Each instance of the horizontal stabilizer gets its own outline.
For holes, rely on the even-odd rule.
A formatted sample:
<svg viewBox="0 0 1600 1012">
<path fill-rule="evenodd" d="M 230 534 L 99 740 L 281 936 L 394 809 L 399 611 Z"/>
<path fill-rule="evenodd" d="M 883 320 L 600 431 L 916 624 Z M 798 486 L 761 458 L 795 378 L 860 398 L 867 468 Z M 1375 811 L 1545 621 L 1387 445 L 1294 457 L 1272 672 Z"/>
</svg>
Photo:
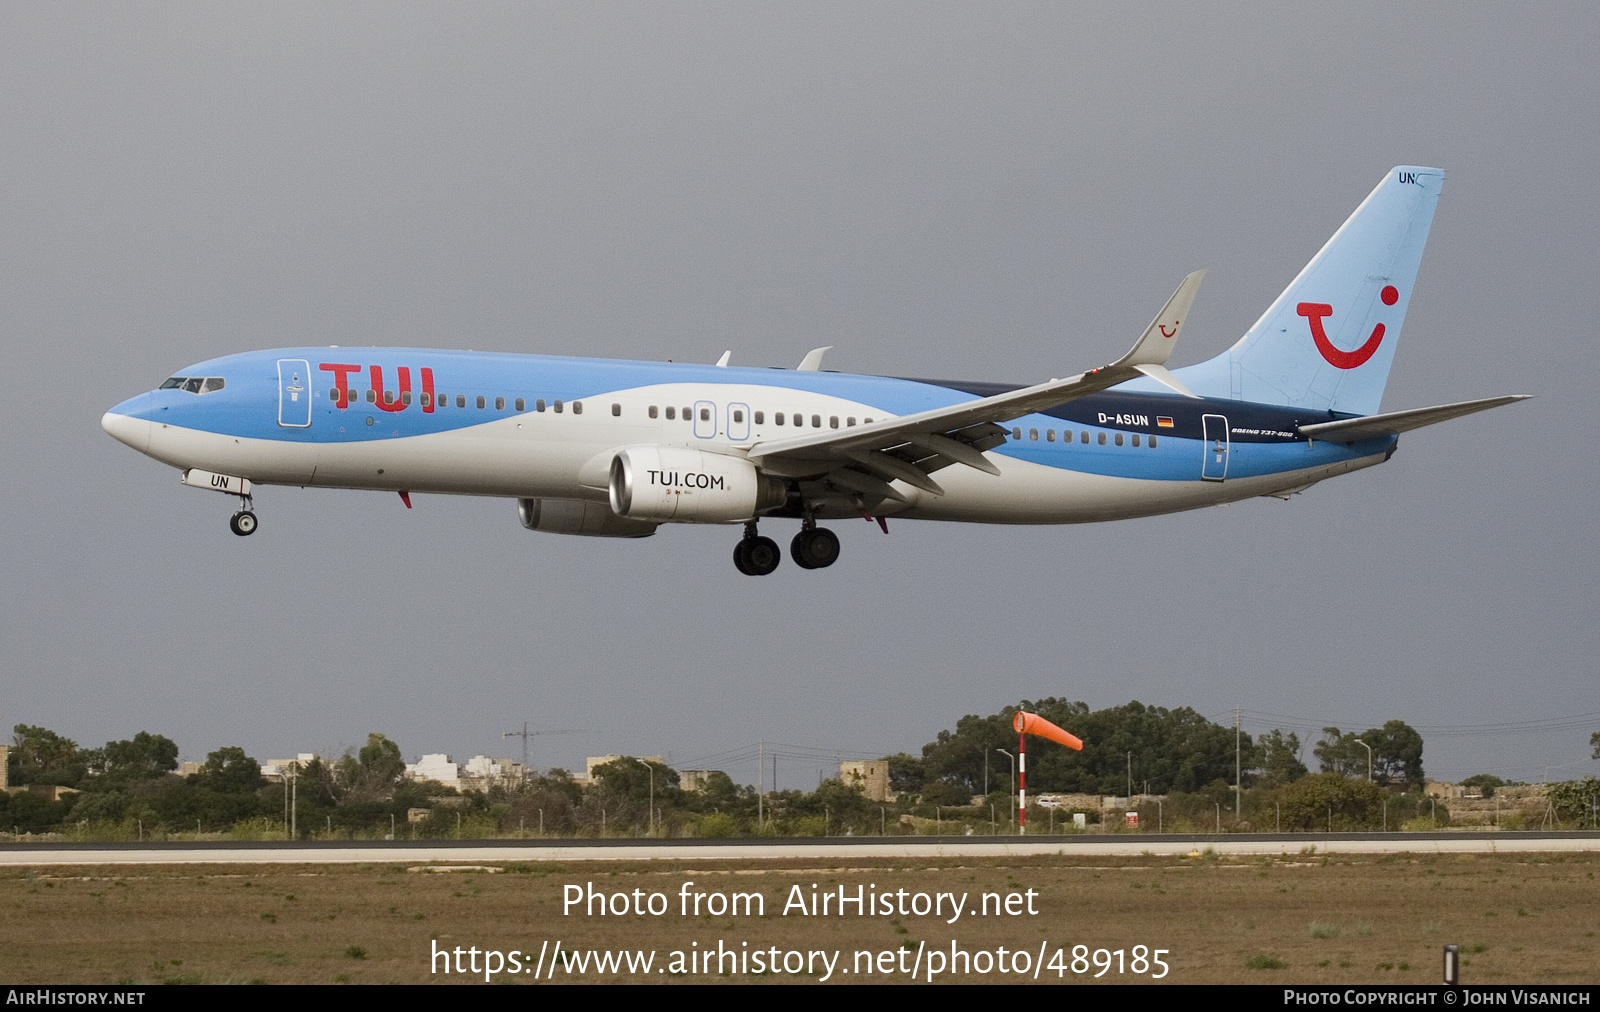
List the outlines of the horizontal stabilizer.
<svg viewBox="0 0 1600 1012">
<path fill-rule="evenodd" d="M 1300 436 L 1334 442 L 1351 443 L 1420 428 L 1526 399 L 1532 395 L 1510 395 L 1431 407 L 1297 426 Z"/>
</svg>

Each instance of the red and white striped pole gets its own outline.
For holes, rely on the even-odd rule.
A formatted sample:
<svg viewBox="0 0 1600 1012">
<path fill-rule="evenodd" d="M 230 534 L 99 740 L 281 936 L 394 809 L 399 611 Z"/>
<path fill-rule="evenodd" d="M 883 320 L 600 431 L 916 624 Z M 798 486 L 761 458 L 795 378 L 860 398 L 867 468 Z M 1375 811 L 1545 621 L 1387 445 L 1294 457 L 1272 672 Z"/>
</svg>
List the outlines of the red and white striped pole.
<svg viewBox="0 0 1600 1012">
<path fill-rule="evenodd" d="M 1019 835 L 1025 835 L 1026 813 L 1026 765 L 1025 736 L 1019 733 L 1019 786 L 1020 790 L 1019 811 Z"/>
</svg>

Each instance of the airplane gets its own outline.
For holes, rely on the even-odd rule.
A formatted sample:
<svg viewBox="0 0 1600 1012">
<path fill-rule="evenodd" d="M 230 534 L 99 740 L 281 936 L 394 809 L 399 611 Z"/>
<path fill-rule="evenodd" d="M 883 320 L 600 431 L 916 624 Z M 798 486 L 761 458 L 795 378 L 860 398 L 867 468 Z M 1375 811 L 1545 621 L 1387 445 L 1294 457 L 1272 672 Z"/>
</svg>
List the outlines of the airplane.
<svg viewBox="0 0 1600 1012">
<path fill-rule="evenodd" d="M 846 374 L 820 368 L 826 348 L 814 349 L 795 370 L 708 365 L 403 348 L 302 347 L 250 352 L 199 362 L 105 413 L 101 426 L 114 438 L 181 471 L 181 482 L 238 497 L 230 528 L 241 537 L 258 529 L 252 496 L 258 484 L 394 491 L 410 509 L 412 492 L 514 498 L 524 527 L 537 531 L 596 537 L 644 538 L 668 522 L 742 525 L 734 565 L 744 575 L 770 575 L 781 563 L 780 546 L 757 531 L 762 521 L 799 520 L 788 554 L 801 569 L 825 569 L 841 554 L 838 536 L 817 521 L 864 516 L 886 530 L 889 518 L 1009 524 L 1083 523 L 1161 514 L 1263 496 L 1287 499 L 1323 480 L 1388 461 L 1403 432 L 1525 399 L 1517 394 L 1380 414 L 1380 403 L 1445 174 L 1435 167 L 1394 167 L 1244 336 L 1218 356 L 1180 369 L 1165 368 L 1205 272 L 1188 275 L 1129 352 L 1111 365 L 1029 386 Z"/>
</svg>

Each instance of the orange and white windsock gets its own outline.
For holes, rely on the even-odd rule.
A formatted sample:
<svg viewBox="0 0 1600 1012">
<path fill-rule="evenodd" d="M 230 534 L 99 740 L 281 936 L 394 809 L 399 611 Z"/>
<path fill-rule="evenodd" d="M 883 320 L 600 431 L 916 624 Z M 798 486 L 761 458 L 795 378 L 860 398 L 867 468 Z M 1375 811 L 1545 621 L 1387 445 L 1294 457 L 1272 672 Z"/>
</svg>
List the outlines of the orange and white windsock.
<svg viewBox="0 0 1600 1012">
<path fill-rule="evenodd" d="M 1020 734 L 1030 734 L 1050 740 L 1075 750 L 1082 750 L 1083 742 L 1075 736 L 1036 714 L 1019 711 L 1014 716 L 1014 729 Z"/>
</svg>

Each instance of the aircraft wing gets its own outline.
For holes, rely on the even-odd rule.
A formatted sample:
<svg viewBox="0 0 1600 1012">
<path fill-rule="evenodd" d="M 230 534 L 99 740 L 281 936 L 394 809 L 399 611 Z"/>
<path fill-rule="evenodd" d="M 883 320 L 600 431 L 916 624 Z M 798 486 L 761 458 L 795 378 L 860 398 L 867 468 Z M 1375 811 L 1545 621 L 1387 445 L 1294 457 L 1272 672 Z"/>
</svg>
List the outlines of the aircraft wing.
<svg viewBox="0 0 1600 1012">
<path fill-rule="evenodd" d="M 1507 395 L 1498 397 L 1312 424 L 1298 425 L 1297 430 L 1301 436 L 1333 442 L 1354 442 L 1387 435 L 1392 435 L 1526 399 L 1532 395 Z"/>
<path fill-rule="evenodd" d="M 944 491 L 928 474 L 956 462 L 996 475 L 1000 469 L 982 453 L 1005 442 L 1005 432 L 999 423 L 1103 390 L 1145 374 L 1184 395 L 1195 397 L 1164 367 L 1205 272 L 1200 270 L 1187 276 L 1133 348 L 1115 363 L 1080 374 L 984 398 L 850 428 L 764 441 L 751 447 L 747 456 L 768 471 L 793 477 L 824 477 L 867 497 L 905 499 L 888 482 L 897 479 L 936 495 Z"/>
</svg>

